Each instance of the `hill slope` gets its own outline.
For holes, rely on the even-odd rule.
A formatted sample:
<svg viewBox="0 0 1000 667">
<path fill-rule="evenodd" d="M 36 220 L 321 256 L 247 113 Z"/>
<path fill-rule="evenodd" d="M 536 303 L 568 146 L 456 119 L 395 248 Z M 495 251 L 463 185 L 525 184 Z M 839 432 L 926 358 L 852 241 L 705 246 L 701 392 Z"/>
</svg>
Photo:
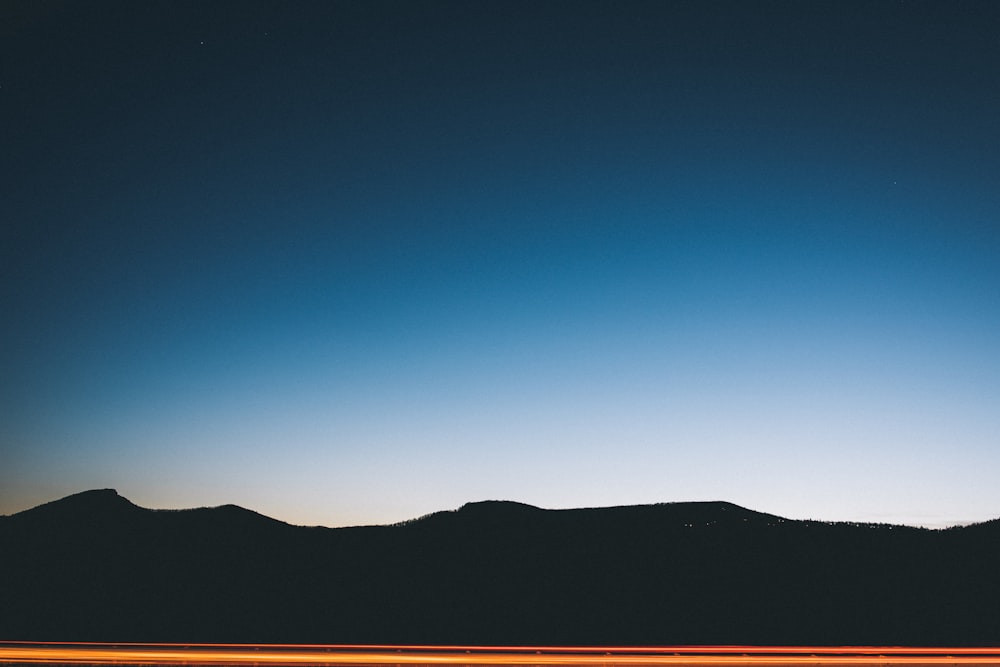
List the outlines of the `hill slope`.
<svg viewBox="0 0 1000 667">
<path fill-rule="evenodd" d="M 1000 521 L 941 532 L 894 526 L 793 521 L 724 503 L 684 503 L 574 510 L 546 510 L 511 502 L 482 501 L 393 526 L 332 529 L 294 527 L 235 506 L 174 511 L 148 510 L 134 505 L 111 490 L 86 492 L 0 519 L 0 639 L 29 640 L 543 644 L 599 644 L 1000 645 L 1000 593 Z"/>
</svg>

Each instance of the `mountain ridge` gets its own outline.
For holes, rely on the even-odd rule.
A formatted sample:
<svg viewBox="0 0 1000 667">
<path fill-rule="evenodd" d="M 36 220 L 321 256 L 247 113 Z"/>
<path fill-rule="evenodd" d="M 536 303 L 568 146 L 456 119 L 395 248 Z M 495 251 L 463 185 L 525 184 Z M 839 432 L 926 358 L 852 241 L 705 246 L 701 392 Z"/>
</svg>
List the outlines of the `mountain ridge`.
<svg viewBox="0 0 1000 667">
<path fill-rule="evenodd" d="M 117 513 L 132 512 L 179 513 L 208 511 L 242 513 L 291 527 L 320 528 L 335 530 L 356 528 L 406 526 L 437 517 L 454 515 L 483 517 L 504 512 L 526 516 L 533 513 L 609 513 L 635 511 L 659 511 L 665 514 L 689 513 L 688 519 L 694 515 L 704 517 L 707 512 L 740 514 L 744 518 L 769 522 L 827 525 L 846 525 L 918 530 L 957 530 L 979 526 L 1000 526 L 1000 517 L 984 521 L 937 528 L 878 522 L 838 521 L 815 519 L 792 519 L 748 508 L 729 501 L 675 501 L 630 505 L 595 506 L 549 509 L 517 501 L 492 499 L 467 502 L 455 509 L 438 510 L 413 518 L 386 524 L 371 524 L 331 527 L 321 525 L 309 526 L 290 523 L 235 504 L 184 508 L 156 509 L 139 506 L 119 494 L 116 489 L 106 488 L 82 491 L 8 515 L 0 515 L 0 519 L 27 516 L 70 514 L 81 517 L 87 512 Z"/>
<path fill-rule="evenodd" d="M 184 510 L 154 510 L 138 507 L 112 490 L 94 490 L 48 503 L 0 519 L 0 640 L 79 641 L 557 645 L 995 645 L 1000 644 L 1000 578 L 995 564 L 1000 550 L 1000 520 L 943 531 L 891 525 L 791 520 L 720 501 L 554 510 L 508 501 L 480 501 L 394 525 L 335 528 L 294 526 L 234 505 Z"/>
</svg>

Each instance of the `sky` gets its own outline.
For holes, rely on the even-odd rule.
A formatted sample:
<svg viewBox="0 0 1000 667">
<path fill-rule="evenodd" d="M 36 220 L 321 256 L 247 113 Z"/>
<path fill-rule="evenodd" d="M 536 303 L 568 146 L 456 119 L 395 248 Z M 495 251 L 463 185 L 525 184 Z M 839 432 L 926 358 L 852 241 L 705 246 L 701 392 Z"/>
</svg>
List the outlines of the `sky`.
<svg viewBox="0 0 1000 667">
<path fill-rule="evenodd" d="M 0 10 L 0 515 L 90 488 L 112 488 L 142 507 L 180 508 L 234 503 L 295 524 L 336 526 L 395 522 L 485 499 L 511 499 L 550 509 L 720 499 L 787 517 L 943 526 L 1000 517 L 1000 27 L 1000 6 L 991 2 L 597 2 L 589 1 L 73 2 L 12 0 Z"/>
</svg>

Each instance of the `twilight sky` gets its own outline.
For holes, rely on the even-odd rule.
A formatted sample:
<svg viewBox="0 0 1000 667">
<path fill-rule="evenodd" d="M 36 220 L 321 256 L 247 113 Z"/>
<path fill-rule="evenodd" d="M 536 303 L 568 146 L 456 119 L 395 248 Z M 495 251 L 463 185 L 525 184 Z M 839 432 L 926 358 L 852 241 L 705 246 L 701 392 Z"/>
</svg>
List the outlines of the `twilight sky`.
<svg viewBox="0 0 1000 667">
<path fill-rule="evenodd" d="M 14 2 L 0 7 L 0 515 L 89 488 L 112 487 L 141 506 L 172 508 L 235 503 L 293 523 L 331 525 L 392 522 L 482 499 L 511 499 L 551 508 L 720 499 L 789 517 L 941 525 L 1000 517 L 1000 6 L 991 2 L 321 2 Z"/>
</svg>

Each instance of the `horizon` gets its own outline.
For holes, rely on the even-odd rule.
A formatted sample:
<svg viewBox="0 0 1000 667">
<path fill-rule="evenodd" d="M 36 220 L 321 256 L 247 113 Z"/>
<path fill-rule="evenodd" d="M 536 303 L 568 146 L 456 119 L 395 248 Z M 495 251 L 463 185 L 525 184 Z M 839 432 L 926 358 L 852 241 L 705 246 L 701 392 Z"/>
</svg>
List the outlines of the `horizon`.
<svg viewBox="0 0 1000 667">
<path fill-rule="evenodd" d="M 0 180 L 5 186 L 0 242 L 0 513 L 9 514 L 84 488 L 115 488 L 145 508 L 236 504 L 297 525 L 344 526 L 398 522 L 480 498 L 504 498 L 552 509 L 718 499 L 795 518 L 944 527 L 990 520 L 1000 515 L 1000 184 L 1000 126 L 997 122 L 1000 4 L 987 2 L 567 2 L 357 1 L 275 4 L 268 1 L 68 4 L 13 0 L 0 11 Z"/>
<path fill-rule="evenodd" d="M 68 500 L 76 496 L 110 491 L 120 498 L 141 509 L 156 511 L 172 512 L 205 509 L 216 509 L 224 507 L 236 507 L 296 527 L 317 528 L 344 528 L 378 526 L 392 526 L 406 524 L 435 514 L 461 511 L 465 506 L 493 503 L 520 505 L 543 511 L 562 511 L 616 509 L 668 505 L 730 505 L 757 514 L 776 517 L 783 520 L 835 524 L 866 524 L 921 528 L 932 530 L 943 530 L 988 522 L 1000 518 L 1000 516 L 980 522 L 969 522 L 958 524 L 934 525 L 920 525 L 883 522 L 869 522 L 846 520 L 830 520 L 819 517 L 793 518 L 780 513 L 745 506 L 725 500 L 667 501 L 630 505 L 584 506 L 553 508 L 538 506 L 512 499 L 500 499 L 488 498 L 467 501 L 461 505 L 453 508 L 441 508 L 428 513 L 388 523 L 366 524 L 350 524 L 333 526 L 318 524 L 298 524 L 260 511 L 255 508 L 229 503 L 211 506 L 169 507 L 149 507 L 135 501 L 128 496 L 119 493 L 117 489 L 105 488 L 103 489 L 89 489 L 77 492 L 1 516 L 9 516 L 43 506 Z"/>
</svg>

